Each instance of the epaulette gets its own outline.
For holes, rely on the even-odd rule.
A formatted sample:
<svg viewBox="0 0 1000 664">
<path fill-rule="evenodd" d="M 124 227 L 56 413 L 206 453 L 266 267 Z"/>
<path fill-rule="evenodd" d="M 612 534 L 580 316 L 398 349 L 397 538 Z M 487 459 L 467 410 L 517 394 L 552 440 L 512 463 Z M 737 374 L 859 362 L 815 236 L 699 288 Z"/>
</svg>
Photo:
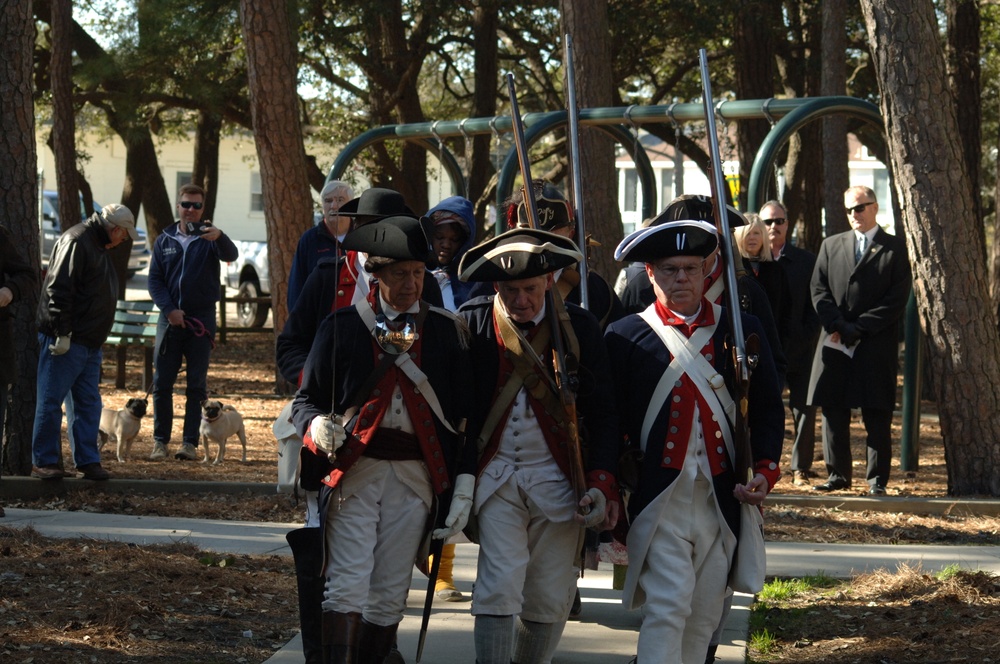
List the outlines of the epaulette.
<svg viewBox="0 0 1000 664">
<path fill-rule="evenodd" d="M 322 258 L 318 261 L 316 265 L 316 269 L 326 269 L 332 267 L 336 267 L 344 260 L 344 256 L 340 256 L 338 257 L 328 257 Z"/>
</svg>

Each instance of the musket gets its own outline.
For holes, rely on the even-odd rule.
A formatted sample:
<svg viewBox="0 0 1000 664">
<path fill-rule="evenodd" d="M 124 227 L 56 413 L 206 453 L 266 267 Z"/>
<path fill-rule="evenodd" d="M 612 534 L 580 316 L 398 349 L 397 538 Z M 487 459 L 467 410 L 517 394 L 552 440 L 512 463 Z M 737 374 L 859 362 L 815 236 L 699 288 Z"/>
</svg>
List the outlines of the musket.
<svg viewBox="0 0 1000 664">
<path fill-rule="evenodd" d="M 753 479 L 753 459 L 746 419 L 748 407 L 748 395 L 750 375 L 758 358 L 747 355 L 747 345 L 742 324 L 737 285 L 736 265 L 725 195 L 726 190 L 722 169 L 706 50 L 702 48 L 699 53 L 707 136 L 712 169 L 711 186 L 713 194 L 713 208 L 722 248 L 725 269 L 723 273 L 726 295 L 727 320 L 730 328 L 732 361 L 734 372 L 734 386 L 737 393 L 734 429 L 735 467 L 737 482 Z"/>
<path fill-rule="evenodd" d="M 444 539 L 432 539 L 430 547 L 430 554 L 433 560 L 428 576 L 428 581 L 416 655 L 416 663 L 420 663 L 428 628 L 435 590 L 436 582 L 438 576 L 444 543 Z M 460 459 L 465 442 L 465 431 L 468 419 L 462 417 L 457 428 L 458 441 L 451 471 L 451 480 L 454 484 L 457 474 L 458 460 Z M 447 516 L 447 511 L 442 504 L 439 513 Z M 446 506 L 450 509 L 450 504 Z"/>
<path fill-rule="evenodd" d="M 573 52 L 572 37 L 567 33 L 565 37 L 564 59 L 565 63 L 570 145 L 570 165 L 573 187 L 573 199 L 576 217 L 577 236 L 580 240 L 582 258 L 579 264 L 580 280 L 580 303 L 583 308 L 590 310 L 588 283 L 588 242 L 584 214 L 579 139 L 579 111 L 577 105 L 575 86 L 575 69 L 572 56 Z"/>
<path fill-rule="evenodd" d="M 550 325 L 554 352 L 553 356 L 557 387 L 566 415 L 570 480 L 575 495 L 578 501 L 584 496 L 587 490 L 577 423 L 575 393 L 577 376 L 567 367 L 567 356 L 558 314 L 555 307 L 552 289 L 548 289 L 545 296 L 547 316 Z M 538 213 L 530 169 L 530 162 L 525 141 L 523 126 L 516 98 L 516 91 L 513 74 L 506 75 L 511 106 L 512 129 L 522 177 L 522 195 L 532 228 L 539 229 Z M 590 511 L 580 507 L 581 514 L 585 515 Z"/>
</svg>

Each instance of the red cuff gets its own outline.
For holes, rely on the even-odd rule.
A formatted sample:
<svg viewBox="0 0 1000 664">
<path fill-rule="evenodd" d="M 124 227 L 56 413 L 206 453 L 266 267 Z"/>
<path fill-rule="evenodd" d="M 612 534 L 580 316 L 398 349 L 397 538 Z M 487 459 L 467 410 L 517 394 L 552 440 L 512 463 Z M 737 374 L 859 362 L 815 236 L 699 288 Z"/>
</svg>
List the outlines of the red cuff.
<svg viewBox="0 0 1000 664">
<path fill-rule="evenodd" d="M 777 462 L 767 459 L 762 459 L 757 461 L 754 467 L 755 474 L 760 474 L 764 476 L 768 483 L 768 493 L 772 490 L 781 476 L 781 472 Z"/>
<path fill-rule="evenodd" d="M 318 455 L 322 454 L 315 444 L 311 436 L 311 432 L 308 428 L 303 438 L 303 445 L 307 448 L 313 453 Z"/>
<path fill-rule="evenodd" d="M 297 381 L 297 387 L 301 387 L 303 375 L 304 375 L 304 368 L 300 370 Z"/>
<path fill-rule="evenodd" d="M 618 486 L 614 475 L 608 471 L 598 469 L 590 471 L 586 476 L 587 488 L 598 488 L 605 496 L 608 501 L 619 500 Z"/>
</svg>

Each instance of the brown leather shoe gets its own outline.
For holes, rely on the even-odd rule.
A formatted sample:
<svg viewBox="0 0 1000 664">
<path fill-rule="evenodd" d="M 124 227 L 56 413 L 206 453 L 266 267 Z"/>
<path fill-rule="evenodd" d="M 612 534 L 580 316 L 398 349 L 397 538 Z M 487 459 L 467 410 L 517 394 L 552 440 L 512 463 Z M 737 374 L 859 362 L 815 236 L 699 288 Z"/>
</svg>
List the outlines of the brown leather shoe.
<svg viewBox="0 0 1000 664">
<path fill-rule="evenodd" d="M 78 466 L 78 470 L 83 473 L 83 478 L 85 479 L 97 481 L 105 481 L 110 479 L 110 473 L 102 467 L 99 462 L 89 464 L 85 464 L 81 466 Z"/>
<path fill-rule="evenodd" d="M 37 478 L 45 480 L 51 480 L 62 479 L 65 475 L 63 470 L 56 464 L 48 464 L 50 465 L 38 466 L 32 466 L 31 476 Z"/>
</svg>

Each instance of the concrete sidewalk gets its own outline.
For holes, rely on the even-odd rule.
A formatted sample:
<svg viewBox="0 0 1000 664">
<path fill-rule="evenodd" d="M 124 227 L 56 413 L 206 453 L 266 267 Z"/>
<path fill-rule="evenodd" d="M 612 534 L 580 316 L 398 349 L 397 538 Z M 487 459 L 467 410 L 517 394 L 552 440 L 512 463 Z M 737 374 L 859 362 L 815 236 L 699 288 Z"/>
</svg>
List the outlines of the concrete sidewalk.
<svg viewBox="0 0 1000 664">
<path fill-rule="evenodd" d="M 246 522 L 32 510 L 8 508 L 0 526 L 32 527 L 44 536 L 105 539 L 145 544 L 185 541 L 212 552 L 291 556 L 283 535 L 297 524 Z M 956 563 L 964 568 L 987 570 L 1000 574 L 1000 547 L 819 544 L 783 543 L 767 543 L 768 576 L 798 577 L 820 573 L 839 578 L 879 568 L 895 569 L 901 562 L 933 572 Z M 624 664 L 634 655 L 640 616 L 621 607 L 619 592 L 612 589 L 612 570 L 587 571 L 579 585 L 583 602 L 582 618 L 568 622 L 554 664 Z M 422 660 L 431 664 L 467 664 L 474 660 L 470 603 L 435 602 Z M 737 595 L 717 662 L 732 664 L 744 662 L 751 596 Z M 404 621 L 399 630 L 400 648 L 407 662 L 414 662 L 427 579 L 416 572 Z M 477 546 L 464 543 L 457 548 L 454 575 L 457 587 L 468 595 L 475 577 Z M 302 661 L 297 637 L 267 661 L 271 664 L 290 664 Z"/>
</svg>

